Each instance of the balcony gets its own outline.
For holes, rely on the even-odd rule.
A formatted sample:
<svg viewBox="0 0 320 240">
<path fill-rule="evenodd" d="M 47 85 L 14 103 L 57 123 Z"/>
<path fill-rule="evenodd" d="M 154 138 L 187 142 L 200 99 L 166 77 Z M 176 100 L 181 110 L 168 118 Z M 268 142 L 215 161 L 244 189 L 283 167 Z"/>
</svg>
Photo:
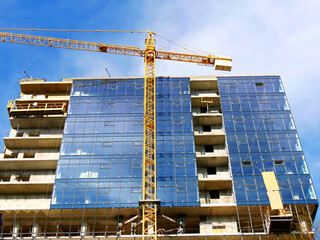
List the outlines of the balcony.
<svg viewBox="0 0 320 240">
<path fill-rule="evenodd" d="M 21 89 L 21 92 L 25 94 L 35 94 L 39 93 L 42 94 L 47 93 L 45 94 L 54 93 L 69 94 L 71 90 L 72 85 L 71 81 L 51 82 L 45 82 L 45 80 L 34 81 L 30 81 L 28 78 L 27 80 L 21 81 L 20 85 Z"/>
<path fill-rule="evenodd" d="M 29 194 L 34 193 L 32 194 L 43 193 L 51 193 L 53 187 L 55 175 L 54 176 L 54 171 L 24 171 L 20 172 L 19 170 L 14 172 L 6 172 L 0 175 L 0 194 Z"/>
<path fill-rule="evenodd" d="M 0 171 L 19 170 L 23 169 L 24 170 L 37 170 L 56 169 L 57 164 L 59 156 L 59 153 L 54 154 L 30 153 L 25 153 L 23 154 L 0 154 Z"/>
<path fill-rule="evenodd" d="M 223 179 L 228 178 L 230 177 L 230 173 L 228 169 L 228 167 L 198 167 L 198 178 L 205 178 L 212 179 L 221 178 Z"/>
<path fill-rule="evenodd" d="M 215 166 L 228 166 L 228 156 L 225 151 L 225 153 L 224 154 L 220 154 L 214 153 L 210 155 L 210 154 L 203 155 L 201 154 L 197 154 L 197 165 L 200 166 L 212 167 Z"/>
<path fill-rule="evenodd" d="M 211 110 L 214 112 L 209 113 L 211 112 L 207 113 L 208 112 L 202 113 L 200 112 L 200 108 L 193 108 L 193 121 L 194 125 L 222 125 L 222 114 L 220 113 L 218 108 L 214 109 Z M 204 110 L 206 110 L 205 108 Z"/>
<path fill-rule="evenodd" d="M 197 145 L 196 148 L 196 152 L 197 160 L 201 161 L 205 164 L 210 164 L 208 165 L 214 164 L 213 161 L 222 162 L 227 163 L 228 159 L 228 155 L 226 151 L 224 143 L 220 145 Z"/>
<path fill-rule="evenodd" d="M 12 100 L 8 102 L 7 109 L 10 117 L 25 116 L 35 115 L 36 116 L 51 115 L 62 114 L 62 115 L 66 114 L 68 101 L 49 100 L 47 99 L 35 99 L 33 100 L 18 100 L 14 101 Z"/>
<path fill-rule="evenodd" d="M 225 179 L 219 178 L 200 178 L 198 179 L 199 183 L 199 189 L 202 190 L 221 190 L 230 189 L 232 186 L 232 178 L 228 177 L 230 178 L 223 178 Z"/>
<path fill-rule="evenodd" d="M 190 77 L 190 89 L 193 90 L 206 90 L 210 89 L 214 90 L 218 90 L 218 84 L 216 76 L 196 76 L 192 76 L 194 77 Z"/>
<path fill-rule="evenodd" d="M 195 140 L 195 144 L 198 145 L 215 145 L 220 144 L 220 145 L 225 143 L 225 134 L 223 130 L 221 125 L 205 125 L 203 126 L 195 126 L 194 128 Z"/>
<path fill-rule="evenodd" d="M 26 137 L 3 137 L 6 148 L 11 149 L 22 149 L 24 148 L 29 149 L 50 148 L 60 148 L 61 143 L 62 139 L 62 134 L 58 134 L 54 135 L 47 135 L 36 137 L 30 137 L 32 136 Z"/>
<path fill-rule="evenodd" d="M 198 116 L 207 116 L 205 115 L 212 117 L 216 115 L 217 115 L 221 114 L 221 110 L 219 106 L 209 106 L 203 105 L 205 106 L 192 106 L 192 111 L 193 115 L 196 114 L 202 114 Z M 200 123 L 199 125 L 201 125 Z"/>
<path fill-rule="evenodd" d="M 215 97 L 219 96 L 219 95 L 217 90 L 210 90 L 207 89 L 203 90 L 191 90 L 191 97 Z"/>
<path fill-rule="evenodd" d="M 206 205 L 219 206 L 225 205 L 232 206 L 234 203 L 233 196 L 230 190 L 213 190 L 211 191 L 200 191 L 200 202 L 201 206 L 208 206 Z"/>
<path fill-rule="evenodd" d="M 15 210 L 33 210 L 31 211 L 49 209 L 50 207 L 51 198 L 51 194 L 50 193 L 48 194 L 36 194 L 20 195 L 16 194 L 4 195 L 0 196 L 0 201 L 1 209 L 2 211 Z"/>
<path fill-rule="evenodd" d="M 202 190 L 208 190 L 206 191 L 215 190 L 227 190 L 231 189 L 232 185 L 232 179 L 228 170 L 228 167 L 198 167 L 198 171 L 199 189 Z"/>
<path fill-rule="evenodd" d="M 212 216 L 217 215 L 221 216 L 226 215 L 235 215 L 236 213 L 236 203 L 212 203 L 214 204 L 208 203 L 210 204 L 204 203 L 200 203 L 200 209 L 205 211 L 208 216 Z"/>
<path fill-rule="evenodd" d="M 31 128 L 36 128 L 34 129 L 41 128 L 41 129 L 48 128 L 61 128 L 63 129 L 65 123 L 66 115 L 67 114 L 63 115 L 30 115 L 10 117 L 10 121 L 12 129 L 16 129 L 19 127 L 20 129 Z"/>
<path fill-rule="evenodd" d="M 192 107 L 207 107 L 205 106 L 214 107 L 219 107 L 221 106 L 220 101 L 220 96 L 216 93 L 210 93 L 206 94 L 202 93 L 204 94 L 191 95 L 191 101 Z"/>
</svg>

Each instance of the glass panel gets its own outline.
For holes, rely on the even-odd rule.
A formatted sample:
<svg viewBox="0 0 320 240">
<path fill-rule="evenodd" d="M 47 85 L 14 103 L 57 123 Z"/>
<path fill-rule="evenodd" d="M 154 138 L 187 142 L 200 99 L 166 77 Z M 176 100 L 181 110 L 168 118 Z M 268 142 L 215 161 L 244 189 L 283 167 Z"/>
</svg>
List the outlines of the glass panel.
<svg viewBox="0 0 320 240">
<path fill-rule="evenodd" d="M 261 172 L 268 171 L 274 171 L 280 186 L 282 197 L 284 204 L 289 204 L 297 200 L 311 200 L 315 198 L 314 193 L 306 163 L 285 94 L 282 85 L 280 77 L 276 76 L 245 76 L 241 77 L 218 77 L 218 85 L 221 98 L 222 111 L 224 116 L 224 121 L 226 132 L 227 143 L 230 156 L 231 169 L 234 177 L 245 179 L 246 186 L 239 186 L 235 180 L 235 192 L 238 205 L 259 204 L 268 200 L 266 189 L 262 180 Z M 258 196 L 253 189 L 255 186 L 251 183 L 254 179 L 257 182 L 262 181 L 258 186 Z M 310 179 L 310 183 L 301 182 L 302 178 Z M 290 176 L 290 185 L 288 180 Z"/>
<path fill-rule="evenodd" d="M 115 207 L 138 207 L 138 200 L 142 198 L 143 125 L 144 103 L 144 78 L 137 79 L 112 79 L 74 80 L 71 94 L 69 112 L 67 116 L 60 156 L 57 169 L 57 180 L 81 182 L 81 184 L 73 184 L 61 185 L 56 181 L 54 186 L 55 190 L 52 199 L 51 208 L 64 208 L 81 208 L 101 203 L 104 208 Z M 157 166 L 158 184 L 162 187 L 157 190 L 163 206 L 199 206 L 196 164 L 191 106 L 191 99 L 188 78 L 161 78 L 157 83 L 156 89 L 157 113 Z"/>
</svg>

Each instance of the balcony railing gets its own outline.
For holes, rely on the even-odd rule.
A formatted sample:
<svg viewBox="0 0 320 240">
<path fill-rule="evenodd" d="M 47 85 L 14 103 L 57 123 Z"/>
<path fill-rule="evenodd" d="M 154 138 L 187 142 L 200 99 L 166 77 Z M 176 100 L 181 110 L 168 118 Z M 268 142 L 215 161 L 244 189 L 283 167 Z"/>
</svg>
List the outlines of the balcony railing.
<svg viewBox="0 0 320 240">
<path fill-rule="evenodd" d="M 17 102 L 11 99 L 8 103 L 7 108 L 10 118 L 11 116 L 26 115 L 41 115 L 58 114 L 62 114 L 66 113 L 67 109 L 67 103 L 65 102 L 45 102 L 41 101 L 27 102 Z"/>
</svg>

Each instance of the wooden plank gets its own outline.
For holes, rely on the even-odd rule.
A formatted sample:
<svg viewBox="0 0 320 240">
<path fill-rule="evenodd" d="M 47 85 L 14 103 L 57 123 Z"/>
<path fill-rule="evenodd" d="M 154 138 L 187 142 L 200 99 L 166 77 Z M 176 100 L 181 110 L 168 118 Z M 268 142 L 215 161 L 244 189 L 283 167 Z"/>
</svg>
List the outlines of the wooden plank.
<svg viewBox="0 0 320 240">
<path fill-rule="evenodd" d="M 267 191 L 279 191 L 279 187 L 274 172 L 262 172 L 263 179 L 266 187 L 267 189 Z"/>
<path fill-rule="evenodd" d="M 269 198 L 270 203 L 272 210 L 279 210 L 284 208 L 282 202 L 281 197 L 279 191 L 268 191 L 267 194 Z"/>
</svg>

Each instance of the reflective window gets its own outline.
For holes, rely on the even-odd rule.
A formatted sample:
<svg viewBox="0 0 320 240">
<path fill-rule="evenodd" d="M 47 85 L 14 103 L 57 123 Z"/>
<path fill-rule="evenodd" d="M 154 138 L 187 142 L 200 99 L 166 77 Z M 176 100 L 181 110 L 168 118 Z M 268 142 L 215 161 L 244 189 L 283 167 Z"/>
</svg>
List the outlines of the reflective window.
<svg viewBox="0 0 320 240">
<path fill-rule="evenodd" d="M 144 79 L 138 78 L 136 79 L 114 79 L 74 80 L 62 143 L 54 187 L 51 208 L 93 208 L 99 205 L 107 208 L 118 207 L 138 207 L 138 200 L 142 198 L 142 177 L 143 137 L 144 85 Z M 196 159 L 194 147 L 194 138 L 192 125 L 191 100 L 188 78 L 157 78 L 157 116 L 156 120 L 157 132 L 157 172 L 158 196 L 163 206 L 199 206 L 198 185 L 196 170 Z"/>
<path fill-rule="evenodd" d="M 265 187 L 262 178 L 261 172 L 268 171 L 274 171 L 277 177 L 281 194 L 284 204 L 301 203 L 317 203 L 316 197 L 299 139 L 282 85 L 280 77 L 276 76 L 246 76 L 242 77 L 218 77 L 218 82 L 225 127 L 227 135 L 227 142 L 234 182 L 236 197 L 238 205 L 247 205 L 264 204 L 268 203 L 268 199 Z M 251 182 L 255 181 L 256 185 Z"/>
</svg>

